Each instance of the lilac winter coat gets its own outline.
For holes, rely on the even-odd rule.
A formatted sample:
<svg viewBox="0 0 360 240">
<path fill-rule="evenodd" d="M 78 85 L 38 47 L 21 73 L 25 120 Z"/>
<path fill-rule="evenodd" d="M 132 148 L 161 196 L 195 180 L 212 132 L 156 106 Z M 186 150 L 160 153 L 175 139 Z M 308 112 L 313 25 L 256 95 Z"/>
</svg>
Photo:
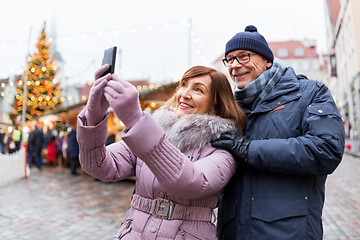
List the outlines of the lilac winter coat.
<svg viewBox="0 0 360 240">
<path fill-rule="evenodd" d="M 131 207 L 126 216 L 115 239 L 216 239 L 216 228 L 212 221 L 214 221 L 214 210 L 224 187 L 236 170 L 236 163 L 231 154 L 224 150 L 213 148 L 209 142 L 219 137 L 222 132 L 230 130 L 234 131 L 235 127 L 231 121 L 216 116 L 201 114 L 191 114 L 178 117 L 171 109 L 160 109 L 152 116 L 145 112 L 138 122 L 130 129 L 126 129 L 122 134 L 123 141 L 117 142 L 105 147 L 105 143 L 107 136 L 107 118 L 96 126 L 85 126 L 84 110 L 78 115 L 78 133 L 77 137 L 80 149 L 80 162 L 85 172 L 105 182 L 112 182 L 136 176 L 136 192 L 132 199 Z"/>
</svg>

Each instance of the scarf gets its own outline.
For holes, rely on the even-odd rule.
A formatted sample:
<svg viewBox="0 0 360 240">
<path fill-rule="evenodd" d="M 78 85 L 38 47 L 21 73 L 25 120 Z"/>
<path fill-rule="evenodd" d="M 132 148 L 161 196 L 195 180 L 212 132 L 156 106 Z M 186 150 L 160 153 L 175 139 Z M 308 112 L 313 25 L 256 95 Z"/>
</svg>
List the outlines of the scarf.
<svg viewBox="0 0 360 240">
<path fill-rule="evenodd" d="M 274 58 L 273 64 L 271 68 L 263 72 L 258 78 L 251 82 L 241 89 L 235 87 L 234 93 L 235 99 L 238 104 L 242 107 L 251 111 L 255 108 L 260 101 L 265 99 L 265 97 L 278 82 L 285 71 L 287 67 L 286 63 L 277 58 Z"/>
</svg>

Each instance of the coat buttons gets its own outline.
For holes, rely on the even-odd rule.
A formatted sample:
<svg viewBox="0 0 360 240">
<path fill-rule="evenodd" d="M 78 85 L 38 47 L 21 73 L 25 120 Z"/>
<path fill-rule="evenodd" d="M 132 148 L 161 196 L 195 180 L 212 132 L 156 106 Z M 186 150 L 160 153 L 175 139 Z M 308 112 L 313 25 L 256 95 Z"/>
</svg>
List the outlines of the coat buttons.
<svg viewBox="0 0 360 240">
<path fill-rule="evenodd" d="M 157 231 L 157 227 L 156 226 L 152 226 L 151 228 L 150 226 L 150 231 L 151 233 L 155 233 Z"/>
<path fill-rule="evenodd" d="M 318 110 L 318 114 L 319 112 L 320 114 L 323 113 L 323 110 Z"/>
</svg>

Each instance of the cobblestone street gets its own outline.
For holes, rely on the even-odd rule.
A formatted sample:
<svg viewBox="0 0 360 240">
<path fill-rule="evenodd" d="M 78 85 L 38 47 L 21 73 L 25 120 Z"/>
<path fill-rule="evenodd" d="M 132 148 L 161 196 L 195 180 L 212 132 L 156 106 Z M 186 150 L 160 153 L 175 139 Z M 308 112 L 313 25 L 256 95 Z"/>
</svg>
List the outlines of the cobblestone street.
<svg viewBox="0 0 360 240">
<path fill-rule="evenodd" d="M 130 204 L 130 199 L 134 186 L 134 182 L 129 180 L 115 183 L 102 183 L 83 173 L 75 177 L 71 175 L 69 169 L 61 169 L 54 167 L 45 167 L 41 172 L 33 168 L 31 175 L 28 179 L 23 179 L 0 187 L 0 240 L 20 240 L 24 239 L 39 240 L 49 239 L 64 240 L 100 240 L 113 239 Z M 343 161 L 335 173 L 329 176 L 326 188 L 326 200 L 324 210 L 324 240 L 360 239 L 360 159 L 349 155 L 344 155 Z"/>
<path fill-rule="evenodd" d="M 0 188 L 0 240 L 20 240 L 24 239 L 39 240 L 51 239 L 58 240 L 83 240 L 88 239 L 92 240 L 109 239 L 113 239 L 122 221 L 124 215 L 128 210 L 134 185 L 134 181 L 125 181 L 114 183 L 103 183 L 99 181 L 95 181 L 89 176 L 85 174 L 78 176 L 72 176 L 69 169 L 60 169 L 52 167 L 46 167 L 40 172 L 34 167 L 29 178 L 20 180 L 6 186 Z"/>
<path fill-rule="evenodd" d="M 324 239 L 331 240 L 360 239 L 360 158 L 345 154 L 343 158 L 342 162 L 332 175 L 329 175 L 326 185 L 326 197 L 323 216 L 324 232 Z"/>
</svg>

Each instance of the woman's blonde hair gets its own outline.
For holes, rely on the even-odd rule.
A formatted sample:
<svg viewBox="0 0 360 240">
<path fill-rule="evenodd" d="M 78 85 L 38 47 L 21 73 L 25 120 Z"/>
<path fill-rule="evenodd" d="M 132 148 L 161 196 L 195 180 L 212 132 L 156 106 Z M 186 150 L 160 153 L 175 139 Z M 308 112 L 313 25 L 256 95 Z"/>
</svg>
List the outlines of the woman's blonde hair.
<svg viewBox="0 0 360 240">
<path fill-rule="evenodd" d="M 192 78 L 207 75 L 211 76 L 212 83 L 211 88 L 214 105 L 214 109 L 213 114 L 221 117 L 234 120 L 237 126 L 239 133 L 242 133 L 246 125 L 247 119 L 246 115 L 243 110 L 239 107 L 234 98 L 231 86 L 225 74 L 222 73 L 212 68 L 203 66 L 194 66 L 186 71 L 182 77 L 180 83 L 172 97 L 169 99 L 165 105 L 165 107 L 174 106 L 176 105 L 176 94 L 181 86 L 182 81 Z"/>
</svg>

